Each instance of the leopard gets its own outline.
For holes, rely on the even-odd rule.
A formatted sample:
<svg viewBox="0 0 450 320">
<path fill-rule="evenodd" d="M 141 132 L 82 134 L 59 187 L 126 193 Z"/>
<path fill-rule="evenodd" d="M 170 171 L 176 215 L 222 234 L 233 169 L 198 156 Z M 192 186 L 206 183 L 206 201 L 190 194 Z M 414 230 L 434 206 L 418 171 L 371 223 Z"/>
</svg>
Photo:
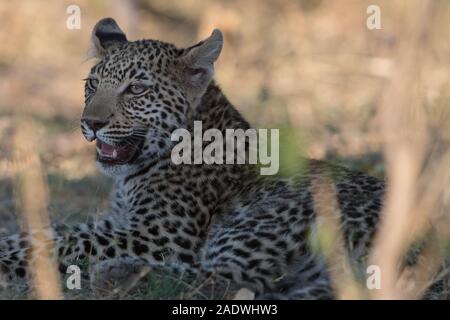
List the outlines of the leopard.
<svg viewBox="0 0 450 320">
<path fill-rule="evenodd" d="M 221 290 L 249 289 L 259 299 L 334 299 L 336 294 L 332 286 L 327 258 L 314 245 L 314 235 L 317 230 L 318 212 L 316 193 L 322 192 L 315 180 L 330 184 L 336 199 L 336 205 L 326 202 L 325 206 L 337 214 L 346 249 L 355 261 L 365 261 L 379 223 L 385 191 L 385 181 L 335 163 L 305 158 L 301 170 L 289 177 L 277 175 L 261 175 L 256 164 L 174 163 L 171 153 L 177 142 L 172 139 L 172 132 L 180 129 L 192 132 L 195 121 L 201 121 L 204 129 L 216 129 L 223 133 L 228 129 L 249 130 L 251 126 L 226 97 L 214 79 L 214 66 L 222 50 L 224 39 L 222 32 L 216 28 L 209 37 L 189 47 L 179 48 L 172 44 L 152 39 L 130 41 L 113 18 L 104 18 L 97 22 L 92 31 L 90 54 L 96 61 L 85 80 L 85 104 L 80 121 L 81 131 L 87 141 L 95 142 L 96 164 L 99 171 L 111 179 L 113 187 L 108 208 L 102 217 L 93 221 L 66 226 L 55 224 L 44 230 L 30 230 L 0 238 L 0 271 L 6 281 L 29 281 L 34 261 L 40 250 L 31 250 L 31 246 L 50 249 L 60 271 L 65 274 L 68 265 L 82 261 L 86 263 L 86 277 L 97 284 L 113 279 L 128 279 L 145 269 L 152 273 L 184 275 L 204 284 L 205 291 L 217 298 L 231 297 Z"/>
</svg>

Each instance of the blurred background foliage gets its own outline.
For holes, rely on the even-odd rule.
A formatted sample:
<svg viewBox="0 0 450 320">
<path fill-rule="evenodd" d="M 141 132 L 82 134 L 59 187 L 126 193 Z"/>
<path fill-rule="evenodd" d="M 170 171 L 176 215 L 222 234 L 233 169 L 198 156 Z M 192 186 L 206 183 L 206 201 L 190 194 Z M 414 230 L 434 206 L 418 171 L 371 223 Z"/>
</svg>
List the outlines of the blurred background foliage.
<svg viewBox="0 0 450 320">
<path fill-rule="evenodd" d="M 309 157 L 335 161 L 380 177 L 384 176 L 381 139 L 377 122 L 377 110 L 381 95 L 390 78 L 399 41 L 403 36 L 401 27 L 408 17 L 409 0 L 347 0 L 343 1 L 319 0 L 226 0 L 208 1 L 194 0 L 172 1 L 165 0 L 95 1 L 80 0 L 72 1 L 9 1 L 1 0 L 0 5 L 0 219 L 0 235 L 15 229 L 14 171 L 11 166 L 11 137 L 15 117 L 29 117 L 39 125 L 39 143 L 33 147 L 40 153 L 49 184 L 49 212 L 63 221 L 95 214 L 105 207 L 110 183 L 95 170 L 93 146 L 85 141 L 80 132 L 78 122 L 83 106 L 83 80 L 91 65 L 86 54 L 93 25 L 101 18 L 110 16 L 116 19 L 130 40 L 146 38 L 160 39 L 181 46 L 188 46 L 209 35 L 213 28 L 219 28 L 224 32 L 225 46 L 216 68 L 216 78 L 228 97 L 256 128 L 289 128 L 283 136 L 289 148 L 281 150 L 282 163 L 294 163 L 292 153 L 300 152 Z M 447 37 L 450 26 L 450 1 L 436 0 L 438 9 L 431 26 L 428 55 L 424 61 L 425 66 L 423 94 L 430 130 L 435 130 L 436 138 L 448 140 L 450 127 L 450 72 L 450 42 Z M 382 30 L 368 30 L 366 26 L 367 8 L 372 3 L 381 7 Z M 66 28 L 67 6 L 77 4 L 81 10 L 81 30 L 70 30 Z"/>
</svg>

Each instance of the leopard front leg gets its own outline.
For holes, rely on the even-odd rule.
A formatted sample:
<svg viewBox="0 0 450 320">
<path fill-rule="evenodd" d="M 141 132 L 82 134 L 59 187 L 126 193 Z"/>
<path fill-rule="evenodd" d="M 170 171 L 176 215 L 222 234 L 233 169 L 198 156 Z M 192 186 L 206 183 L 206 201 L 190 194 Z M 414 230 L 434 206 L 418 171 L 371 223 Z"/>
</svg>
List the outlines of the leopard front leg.
<svg viewBox="0 0 450 320">
<path fill-rule="evenodd" d="M 53 262 L 57 264 L 60 271 L 65 274 L 69 265 L 78 265 L 82 271 L 84 276 L 88 277 L 88 270 L 87 266 L 95 262 L 111 258 L 117 257 L 130 251 L 129 234 L 128 230 L 114 226 L 110 220 L 105 219 L 95 223 L 79 224 L 71 227 L 57 226 L 52 229 L 36 231 L 8 236 L 0 240 L 0 267 L 2 278 L 8 281 L 12 281 L 20 279 L 27 279 L 30 274 L 31 269 L 35 260 L 45 248 L 49 251 Z"/>
</svg>

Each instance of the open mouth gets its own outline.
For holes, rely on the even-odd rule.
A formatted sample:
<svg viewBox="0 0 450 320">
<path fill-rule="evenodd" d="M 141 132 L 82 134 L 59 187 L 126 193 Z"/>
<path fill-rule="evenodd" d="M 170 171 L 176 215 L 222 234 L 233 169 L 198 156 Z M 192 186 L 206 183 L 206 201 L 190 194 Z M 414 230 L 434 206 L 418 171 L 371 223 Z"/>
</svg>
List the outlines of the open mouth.
<svg viewBox="0 0 450 320">
<path fill-rule="evenodd" d="M 127 164 L 133 162 L 137 158 L 139 154 L 139 150 L 141 149 L 143 140 L 135 140 L 125 144 L 117 145 L 111 145 L 104 142 L 97 138 L 96 143 L 97 157 L 97 161 L 106 164 L 112 165 Z"/>
</svg>

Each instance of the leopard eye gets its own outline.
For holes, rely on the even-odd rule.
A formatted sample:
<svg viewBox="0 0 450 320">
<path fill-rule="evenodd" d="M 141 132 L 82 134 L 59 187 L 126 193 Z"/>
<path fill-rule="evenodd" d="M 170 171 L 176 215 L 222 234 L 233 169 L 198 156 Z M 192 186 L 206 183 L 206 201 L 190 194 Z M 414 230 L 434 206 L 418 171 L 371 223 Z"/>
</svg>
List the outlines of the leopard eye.
<svg viewBox="0 0 450 320">
<path fill-rule="evenodd" d="M 144 93 L 147 89 L 147 87 L 141 84 L 132 84 L 127 88 L 127 92 L 128 92 L 134 95 L 138 95 Z"/>
<path fill-rule="evenodd" d="M 99 80 L 97 79 L 92 78 L 88 78 L 87 80 L 86 78 L 86 83 L 89 89 L 94 90 L 96 90 L 98 86 L 99 82 Z"/>
</svg>

